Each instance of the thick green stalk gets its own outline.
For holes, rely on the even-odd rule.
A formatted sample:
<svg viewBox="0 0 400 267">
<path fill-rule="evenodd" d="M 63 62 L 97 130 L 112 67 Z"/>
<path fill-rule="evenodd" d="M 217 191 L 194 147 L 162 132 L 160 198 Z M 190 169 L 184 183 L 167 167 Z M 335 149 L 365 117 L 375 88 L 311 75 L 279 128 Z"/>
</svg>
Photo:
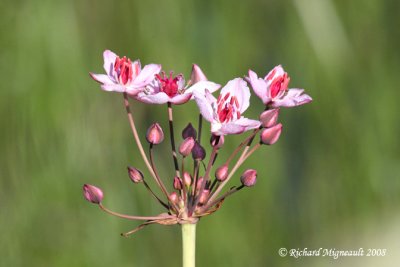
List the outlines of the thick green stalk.
<svg viewBox="0 0 400 267">
<path fill-rule="evenodd" d="M 183 267 L 195 267 L 195 253 L 196 231 L 196 224 L 186 223 L 181 225 L 182 229 L 182 241 L 183 263 Z"/>
</svg>

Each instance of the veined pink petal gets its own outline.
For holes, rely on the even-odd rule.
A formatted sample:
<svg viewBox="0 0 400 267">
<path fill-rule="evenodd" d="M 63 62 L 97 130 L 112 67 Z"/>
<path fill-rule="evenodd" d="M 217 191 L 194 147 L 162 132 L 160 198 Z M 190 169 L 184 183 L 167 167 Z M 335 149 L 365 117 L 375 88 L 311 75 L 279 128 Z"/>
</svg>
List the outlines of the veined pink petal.
<svg viewBox="0 0 400 267">
<path fill-rule="evenodd" d="M 115 60 L 117 56 L 116 54 L 109 50 L 106 50 L 103 52 L 104 64 L 103 66 L 108 76 L 113 77 L 113 72 Z"/>
<path fill-rule="evenodd" d="M 268 104 L 270 102 L 270 98 L 268 97 L 267 90 L 267 84 L 265 80 L 261 78 L 258 78 L 257 74 L 254 71 L 250 70 L 249 71 L 249 76 L 247 79 L 248 81 L 251 85 L 256 95 L 262 100 L 264 104 Z"/>
<path fill-rule="evenodd" d="M 225 135 L 230 134 L 239 134 L 249 130 L 257 128 L 260 126 L 260 122 L 256 120 L 252 120 L 243 117 L 239 119 L 222 125 L 218 132 L 213 134 Z"/>
<path fill-rule="evenodd" d="M 185 93 L 191 93 L 195 92 L 195 91 L 199 93 L 204 94 L 206 89 L 211 93 L 215 92 L 217 90 L 222 86 L 220 85 L 210 81 L 201 81 L 196 83 L 187 89 L 186 88 Z"/>
<path fill-rule="evenodd" d="M 192 95 L 191 93 L 186 93 L 186 92 L 183 94 L 179 94 L 169 99 L 169 102 L 176 105 L 184 104 L 185 103 L 191 99 Z"/>
<path fill-rule="evenodd" d="M 206 88 L 205 93 L 194 91 L 194 98 L 200 111 L 200 112 L 204 118 L 208 121 L 212 123 L 214 120 L 215 122 L 214 115 L 214 108 L 212 108 L 216 106 L 216 99 Z"/>
<path fill-rule="evenodd" d="M 132 63 L 133 76 L 134 80 L 136 76 L 137 77 L 141 71 L 141 63 L 139 59 L 137 60 Z"/>
<path fill-rule="evenodd" d="M 277 65 L 279 66 L 275 66 L 265 77 L 265 80 L 268 82 L 273 80 L 276 77 L 284 75 L 285 72 L 281 65 Z"/>
<path fill-rule="evenodd" d="M 168 102 L 169 102 L 170 98 L 168 95 L 163 92 L 159 92 L 154 94 L 150 94 L 148 95 L 142 92 L 143 93 L 140 93 L 135 97 L 138 101 L 149 104 L 164 104 Z"/>
<path fill-rule="evenodd" d="M 238 100 L 239 108 L 240 113 L 242 113 L 249 107 L 250 99 L 250 91 L 245 81 L 241 78 L 235 78 L 227 83 L 221 90 L 221 95 L 226 95 L 224 94 L 230 93 L 231 96 L 235 96 Z"/>
<path fill-rule="evenodd" d="M 278 106 L 287 107 L 293 107 L 301 105 L 308 103 L 312 101 L 312 99 L 309 95 L 305 94 L 303 94 L 304 90 L 305 89 L 289 89 L 286 95 L 281 99 L 275 100 L 272 104 L 273 107 L 280 107 Z"/>
<path fill-rule="evenodd" d="M 108 75 L 103 74 L 99 74 L 89 73 L 92 78 L 96 81 L 102 84 L 113 84 L 116 83 L 112 80 L 111 79 Z"/>
<path fill-rule="evenodd" d="M 144 67 L 140 73 L 133 82 L 132 85 L 132 86 L 137 88 L 146 86 L 148 84 L 155 79 L 155 74 L 159 73 L 161 69 L 161 65 L 157 64 L 150 64 L 145 66 Z"/>
<path fill-rule="evenodd" d="M 124 86 L 117 84 L 102 84 L 101 87 L 103 90 L 108 91 L 121 92 L 125 92 L 126 88 Z"/>
</svg>

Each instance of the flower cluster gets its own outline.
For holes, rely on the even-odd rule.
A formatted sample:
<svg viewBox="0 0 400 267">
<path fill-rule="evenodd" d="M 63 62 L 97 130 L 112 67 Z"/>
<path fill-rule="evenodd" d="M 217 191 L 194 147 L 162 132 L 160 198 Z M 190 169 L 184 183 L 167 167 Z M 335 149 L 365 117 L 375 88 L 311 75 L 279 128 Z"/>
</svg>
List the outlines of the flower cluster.
<svg viewBox="0 0 400 267">
<path fill-rule="evenodd" d="M 282 131 L 282 124 L 278 123 L 279 107 L 293 107 L 312 102 L 311 97 L 304 93 L 304 89 L 288 89 L 290 77 L 280 65 L 275 67 L 263 78 L 259 78 L 255 72 L 250 69 L 247 77 L 231 79 L 221 90 L 217 98 L 212 94 L 222 87 L 216 83 L 209 81 L 198 65 L 193 65 L 190 79 L 187 83 L 182 74 L 174 75 L 172 71 L 167 75 L 159 64 L 149 64 L 142 68 L 139 59 L 133 62 L 127 57 L 121 58 L 107 49 L 103 54 L 105 74 L 90 74 L 93 79 L 100 83 L 103 90 L 123 93 L 125 107 L 127 111 L 130 125 L 140 153 L 148 169 L 150 175 L 161 190 L 163 197 L 157 195 L 152 189 L 143 172 L 133 167 L 128 167 L 128 175 L 134 184 L 142 183 L 150 193 L 167 211 L 156 216 L 132 216 L 113 212 L 102 205 L 103 191 L 96 186 L 85 184 L 83 189 L 86 200 L 99 205 L 101 209 L 113 215 L 128 219 L 146 221 L 125 235 L 133 233 L 147 225 L 156 223 L 166 225 L 175 224 L 196 223 L 200 218 L 216 211 L 227 197 L 243 188 L 252 186 L 256 183 L 257 171 L 253 169 L 246 170 L 240 177 L 240 184 L 232 187 L 224 193 L 222 190 L 250 155 L 263 145 L 271 145 L 277 142 Z M 130 107 L 129 98 L 148 104 L 166 104 L 169 123 L 169 136 L 171 147 L 171 156 L 175 171 L 175 175 L 159 174 L 153 154 L 156 146 L 164 142 L 164 131 L 158 123 L 151 124 L 146 133 L 146 139 L 148 143 L 148 154 L 144 150 L 138 134 Z M 176 150 L 173 117 L 173 105 L 183 104 L 194 99 L 199 109 L 199 125 L 196 130 L 190 122 L 182 131 L 182 141 Z M 212 173 L 219 151 L 223 147 L 226 135 L 239 134 L 251 130 L 251 134 L 245 138 L 222 164 Z M 250 86 L 265 105 L 265 109 L 256 120 L 247 118 L 242 115 L 250 106 Z M 211 133 L 210 139 L 211 153 L 206 162 L 206 150 L 201 143 L 202 119 L 210 123 Z M 170 190 L 163 182 L 170 176 Z M 253 142 L 258 134 L 259 142 L 252 146 Z M 188 160 L 194 160 L 190 165 Z"/>
</svg>

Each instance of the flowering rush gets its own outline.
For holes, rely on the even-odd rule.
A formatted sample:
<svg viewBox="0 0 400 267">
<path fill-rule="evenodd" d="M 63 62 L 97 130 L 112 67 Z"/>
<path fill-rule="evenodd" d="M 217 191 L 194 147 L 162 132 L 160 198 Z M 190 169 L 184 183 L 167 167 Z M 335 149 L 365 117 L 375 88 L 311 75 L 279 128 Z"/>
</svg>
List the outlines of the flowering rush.
<svg viewBox="0 0 400 267">
<path fill-rule="evenodd" d="M 209 81 L 199 66 L 193 64 L 190 78 L 187 82 L 182 74 L 174 75 L 173 71 L 165 72 L 159 64 L 148 64 L 142 68 L 139 60 L 132 61 L 126 57 L 120 57 L 109 50 L 103 52 L 105 74 L 90 74 L 93 79 L 101 84 L 103 90 L 121 93 L 131 129 L 139 152 L 147 168 L 147 173 L 132 166 L 128 166 L 128 176 L 135 185 L 143 184 L 150 194 L 165 210 L 156 215 L 144 216 L 121 214 L 107 208 L 103 205 L 104 193 L 98 186 L 86 184 L 82 187 L 85 200 L 97 205 L 105 212 L 123 219 L 143 221 L 136 228 L 123 234 L 123 236 L 128 236 L 151 224 L 171 225 L 178 224 L 182 226 L 183 248 L 183 267 L 194 266 L 194 246 L 196 225 L 202 217 L 212 214 L 220 208 L 225 199 L 244 188 L 256 185 L 257 173 L 256 169 L 247 169 L 240 176 L 236 175 L 237 170 L 259 148 L 275 144 L 281 136 L 283 126 L 278 121 L 280 107 L 293 107 L 312 102 L 311 97 L 304 93 L 304 89 L 288 89 L 290 78 L 280 65 L 275 67 L 263 78 L 259 78 L 255 72 L 250 69 L 247 77 L 232 79 L 218 92 L 221 86 L 217 83 Z M 169 127 L 169 134 L 165 136 L 164 131 L 158 122 L 151 123 L 144 131 L 148 149 L 146 153 L 140 138 L 131 109 L 130 99 L 147 104 L 165 104 L 167 109 L 166 115 Z M 172 106 L 186 103 L 193 99 L 198 106 L 199 114 L 196 129 L 190 121 L 182 131 L 177 150 Z M 157 167 L 158 163 L 154 159 L 154 152 L 169 138 L 171 153 L 171 163 L 175 170 L 175 173 L 160 173 Z M 217 157 L 220 150 L 224 148 L 225 139 L 230 135 L 242 134 L 250 131 L 227 158 Z M 257 119 L 246 118 L 244 113 L 250 106 L 251 88 L 266 106 Z M 210 124 L 209 142 L 210 152 L 207 158 L 206 142 L 201 140 L 203 119 Z M 236 185 L 231 186 L 226 191 L 225 187 L 231 180 L 236 176 Z M 153 186 L 159 187 L 161 194 L 155 193 Z"/>
</svg>

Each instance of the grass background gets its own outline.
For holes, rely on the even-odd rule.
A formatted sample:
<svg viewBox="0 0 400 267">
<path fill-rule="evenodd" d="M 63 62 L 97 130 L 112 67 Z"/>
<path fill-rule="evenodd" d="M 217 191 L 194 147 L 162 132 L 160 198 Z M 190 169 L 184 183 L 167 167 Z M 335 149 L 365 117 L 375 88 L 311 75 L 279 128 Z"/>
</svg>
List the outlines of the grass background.
<svg viewBox="0 0 400 267">
<path fill-rule="evenodd" d="M 171 69 L 189 76 L 192 62 L 199 64 L 211 80 L 223 84 L 232 78 L 245 75 L 250 67 L 261 74 L 281 63 L 289 73 L 292 87 L 305 88 L 314 99 L 312 104 L 282 111 L 280 118 L 285 128 L 278 144 L 257 152 L 245 166 L 258 169 L 259 175 L 257 185 L 232 197 L 219 212 L 202 220 L 198 227 L 197 266 L 396 266 L 400 260 L 399 251 L 400 157 L 399 90 L 400 70 L 398 16 L 400 8 L 398 1 L 295 0 L 291 1 L 174 0 L 166 1 L 49 1 L 4 1 L 0 2 L 0 75 L 1 79 L 0 102 L 0 266 L 179 266 L 181 261 L 180 227 L 151 226 L 127 240 L 118 234 L 131 229 L 137 224 L 108 216 L 82 199 L 82 183 L 96 184 L 104 189 L 106 205 L 115 210 L 137 215 L 156 214 L 162 210 L 148 196 L 143 187 L 130 184 L 125 167 L 130 164 L 145 170 L 132 139 L 120 95 L 101 91 L 96 83 L 89 78 L 88 71 L 102 73 L 102 51 L 109 49 L 133 59 L 140 58 L 142 63 L 161 62 L 165 70 Z M 277 252 L 280 247 L 356 249 L 387 248 L 386 257 L 315 258 L 280 258 Z M 160 121 L 166 130 L 166 106 L 145 106 L 135 102 L 134 109 L 142 136 L 150 123 Z M 197 111 L 193 102 L 176 108 L 177 136 L 188 121 L 197 122 Z M 173 175 L 170 158 L 165 156 L 168 148 L 166 143 L 159 147 L 158 162 L 162 173 Z M 263 107 L 254 96 L 246 116 L 255 118 Z M 233 149 L 240 137 L 228 137 L 225 150 Z"/>
</svg>

